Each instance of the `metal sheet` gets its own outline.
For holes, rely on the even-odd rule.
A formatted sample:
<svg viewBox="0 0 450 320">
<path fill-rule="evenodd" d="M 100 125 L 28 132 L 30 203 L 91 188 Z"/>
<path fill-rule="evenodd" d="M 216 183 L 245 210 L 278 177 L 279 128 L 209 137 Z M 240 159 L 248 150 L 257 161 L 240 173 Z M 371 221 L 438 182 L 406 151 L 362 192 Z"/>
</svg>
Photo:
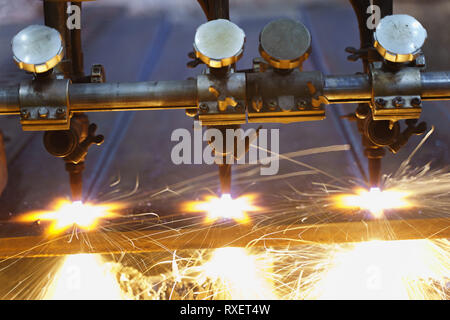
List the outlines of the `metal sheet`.
<svg viewBox="0 0 450 320">
<path fill-rule="evenodd" d="M 233 226 L 150 230 L 122 232 L 112 232 L 79 234 L 77 238 L 70 234 L 55 238 L 39 237 L 28 237 L 6 238 L 0 239 L 0 258 L 43 257 L 85 253 L 111 254 L 168 251 L 174 251 L 178 249 L 208 249 L 224 247 L 281 247 L 315 243 L 337 243 L 358 242 L 376 240 L 401 240 L 450 238 L 449 218 L 434 219 L 388 220 L 377 220 L 309 225 L 269 226 L 256 228 L 252 225 L 237 225 Z"/>
</svg>

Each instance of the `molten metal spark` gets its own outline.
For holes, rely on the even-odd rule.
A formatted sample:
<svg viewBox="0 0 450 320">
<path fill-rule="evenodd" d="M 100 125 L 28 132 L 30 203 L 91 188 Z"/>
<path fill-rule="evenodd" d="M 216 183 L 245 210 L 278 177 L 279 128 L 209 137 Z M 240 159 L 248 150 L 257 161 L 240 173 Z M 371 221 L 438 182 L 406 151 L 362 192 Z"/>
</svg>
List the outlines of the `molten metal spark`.
<svg viewBox="0 0 450 320">
<path fill-rule="evenodd" d="M 263 258 L 250 254 L 245 248 L 225 247 L 214 250 L 211 259 L 203 264 L 200 268 L 201 274 L 197 281 L 200 285 L 207 279 L 215 284 L 215 291 L 212 296 L 217 299 L 276 299 L 273 289 L 273 285 L 267 276 L 271 274 L 271 270 L 272 265 L 267 257 Z"/>
<path fill-rule="evenodd" d="M 115 276 L 124 292 L 132 299 L 316 299 L 448 299 L 449 295 L 448 287 L 450 279 L 450 249 L 448 240 L 406 240 L 404 241 L 377 241 L 340 245 L 304 245 L 282 249 L 271 248 L 263 251 L 229 247 L 217 249 L 212 252 L 208 250 L 184 252 L 185 257 L 173 254 L 173 258 L 157 264 L 159 269 L 164 263 L 168 267 L 167 272 L 148 275 L 120 263 L 113 263 Z"/>
<path fill-rule="evenodd" d="M 49 286 L 45 299 L 60 300 L 116 300 L 125 298 L 120 289 L 119 285 L 109 267 L 109 264 L 105 264 L 98 255 L 84 254 L 79 254 L 66 257 L 61 267 L 57 272 L 52 283 Z"/>
<path fill-rule="evenodd" d="M 357 189 L 356 194 L 346 194 L 337 196 L 336 199 L 338 206 L 342 208 L 358 208 L 370 211 L 372 215 L 378 218 L 382 217 L 385 210 L 392 209 L 402 209 L 411 207 L 413 204 L 406 199 L 410 194 L 406 192 L 402 192 L 394 190 L 386 190 L 382 191 L 378 188 L 372 188 L 368 191 L 364 189 Z"/>
<path fill-rule="evenodd" d="M 144 299 L 148 300 L 163 299 L 185 299 L 189 300 L 232 299 L 276 299 L 272 275 L 274 271 L 272 257 L 264 252 L 232 247 L 225 247 L 213 250 L 203 250 L 185 251 L 180 255 L 175 252 L 172 258 L 158 263 L 143 273 L 135 268 L 117 263 L 112 263 L 112 269 L 125 294 L 132 299 Z M 165 273 L 160 273 L 161 268 L 166 269 Z M 150 271 L 155 266 L 159 271 Z"/>
<path fill-rule="evenodd" d="M 17 218 L 17 222 L 34 222 L 49 221 L 50 225 L 47 230 L 48 234 L 52 235 L 60 233 L 69 228 L 75 225 L 83 230 L 88 231 L 95 229 L 101 219 L 110 218 L 117 216 L 114 212 L 118 207 L 115 205 L 93 205 L 80 202 L 82 201 L 70 202 L 67 200 L 58 200 L 51 210 L 49 211 L 32 212 L 21 216 Z"/>
<path fill-rule="evenodd" d="M 232 219 L 240 223 L 247 223 L 251 220 L 247 214 L 249 212 L 254 212 L 260 210 L 260 208 L 254 205 L 255 195 L 245 195 L 232 200 L 231 194 L 223 194 L 220 199 L 214 196 L 207 196 L 204 201 L 192 201 L 185 204 L 185 210 L 189 212 L 203 212 L 207 213 L 206 222 L 209 223 L 213 222 L 219 219 Z"/>
</svg>

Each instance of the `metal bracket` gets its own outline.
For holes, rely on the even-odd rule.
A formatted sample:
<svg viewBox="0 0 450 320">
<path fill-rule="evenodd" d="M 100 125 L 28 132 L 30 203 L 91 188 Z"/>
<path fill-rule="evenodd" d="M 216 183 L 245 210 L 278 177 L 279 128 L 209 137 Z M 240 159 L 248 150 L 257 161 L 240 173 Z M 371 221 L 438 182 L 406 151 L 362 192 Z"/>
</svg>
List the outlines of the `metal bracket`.
<svg viewBox="0 0 450 320">
<path fill-rule="evenodd" d="M 325 108 L 326 100 L 323 95 L 323 80 L 321 72 L 302 72 L 295 70 L 287 74 L 281 74 L 269 69 L 267 72 L 250 74 L 247 76 L 249 80 L 248 91 L 248 123 L 289 123 L 293 122 L 321 120 L 325 118 Z M 302 87 L 302 91 L 297 89 Z M 267 73 L 271 73 L 268 77 Z"/>
<path fill-rule="evenodd" d="M 246 77 L 244 73 L 231 73 L 222 78 L 217 77 L 211 74 L 205 74 L 197 77 L 199 120 L 202 125 L 233 125 L 246 123 L 245 97 L 246 85 Z"/>
<path fill-rule="evenodd" d="M 33 81 L 22 82 L 19 89 L 19 94 L 21 122 L 24 131 L 37 131 L 60 130 L 68 130 L 70 126 L 70 114 L 68 98 L 68 90 L 69 80 L 31 80 Z"/>
<path fill-rule="evenodd" d="M 372 96 L 371 107 L 374 120 L 383 120 L 396 121 L 406 119 L 417 119 L 420 117 L 422 108 L 421 109 L 422 102 L 420 94 L 421 90 L 421 75 L 420 68 L 414 67 L 403 68 L 399 70 L 389 71 L 383 70 L 380 64 L 374 62 L 371 66 L 372 88 Z"/>
<path fill-rule="evenodd" d="M 93 83 L 104 83 L 106 82 L 106 78 L 104 66 L 100 64 L 93 64 L 91 68 L 90 82 Z"/>
</svg>

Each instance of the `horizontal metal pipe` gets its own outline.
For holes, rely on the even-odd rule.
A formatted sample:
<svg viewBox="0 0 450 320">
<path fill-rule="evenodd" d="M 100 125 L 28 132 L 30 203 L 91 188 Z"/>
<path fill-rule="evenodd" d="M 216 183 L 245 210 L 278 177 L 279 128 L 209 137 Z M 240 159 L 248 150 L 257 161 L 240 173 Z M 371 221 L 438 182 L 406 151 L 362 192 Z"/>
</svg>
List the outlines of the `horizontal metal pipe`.
<svg viewBox="0 0 450 320">
<path fill-rule="evenodd" d="M 421 81 L 422 83 L 422 96 L 429 100 L 446 100 L 450 99 L 450 71 L 445 71 L 441 72 L 426 72 L 422 73 Z"/>
<path fill-rule="evenodd" d="M 330 103 L 351 103 L 370 102 L 372 93 L 371 94 L 372 88 L 368 75 L 364 74 L 357 75 L 352 75 L 326 76 L 324 82 L 324 94 Z M 421 72 L 421 95 L 423 100 L 450 100 L 450 71 L 444 71 L 440 72 Z"/>
<path fill-rule="evenodd" d="M 20 110 L 19 109 L 19 85 L 14 85 L 12 86 L 7 86 L 0 88 L 0 115 L 10 115 L 19 114 Z"/>
<path fill-rule="evenodd" d="M 371 97 L 371 86 L 369 78 L 365 73 L 360 75 L 350 75 L 326 76 L 324 79 L 324 94 L 327 99 L 330 103 L 342 103 L 349 102 L 353 103 L 356 101 L 369 101 Z"/>
<path fill-rule="evenodd" d="M 56 238 L 50 238 L 43 236 L 33 236 L 10 238 L 0 238 L 0 258 L 38 257 L 55 256 L 83 253 L 96 253 L 100 254 L 128 252 L 133 253 L 188 249 L 209 249 L 225 247 L 281 247 L 315 243 L 328 244 L 377 240 L 443 239 L 450 237 L 449 218 L 433 218 L 427 219 L 374 220 L 320 224 L 274 225 L 256 227 L 251 224 L 245 225 L 204 227 L 175 229 L 149 230 L 122 232 L 89 232 L 87 236 L 78 238 L 67 235 Z"/>
<path fill-rule="evenodd" d="M 175 109 L 196 108 L 198 101 L 198 94 L 196 80 L 185 80 L 181 81 L 160 81 L 129 83 L 69 84 L 69 97 L 70 109 L 75 112 L 120 111 L 164 109 Z M 369 76 L 365 74 L 356 75 L 324 76 L 323 92 L 330 104 L 370 102 L 372 89 Z M 421 73 L 422 85 L 421 95 L 424 100 L 450 100 L 450 70 L 442 72 L 425 72 Z M 0 115 L 19 114 L 19 85 L 0 87 Z M 299 92 L 306 88 L 298 88 Z M 280 92 L 285 89 L 280 86 Z"/>
<path fill-rule="evenodd" d="M 112 83 L 90 84 L 72 84 L 69 88 L 69 97 L 70 109 L 73 111 L 111 111 L 168 108 L 166 107 L 180 108 L 184 108 L 197 105 L 197 88 L 195 80 L 186 80 L 182 81 L 160 81 L 129 83 Z"/>
</svg>

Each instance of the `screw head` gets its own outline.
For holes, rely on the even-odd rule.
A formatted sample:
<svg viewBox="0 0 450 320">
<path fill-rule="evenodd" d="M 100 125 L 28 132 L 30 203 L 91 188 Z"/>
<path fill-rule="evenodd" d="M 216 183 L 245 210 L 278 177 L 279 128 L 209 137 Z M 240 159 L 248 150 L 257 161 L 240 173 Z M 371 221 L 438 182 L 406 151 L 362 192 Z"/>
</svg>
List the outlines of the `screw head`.
<svg viewBox="0 0 450 320">
<path fill-rule="evenodd" d="M 61 118 L 65 116 L 65 110 L 62 108 L 57 108 L 56 113 L 57 117 Z"/>
<path fill-rule="evenodd" d="M 272 111 L 276 109 L 277 105 L 276 101 L 274 100 L 270 100 L 268 104 L 270 110 L 272 110 Z"/>
<path fill-rule="evenodd" d="M 420 106 L 422 102 L 420 98 L 416 97 L 412 99 L 411 100 L 411 105 L 414 107 L 418 107 Z"/>
<path fill-rule="evenodd" d="M 40 118 L 46 118 L 48 117 L 48 113 L 49 113 L 48 109 L 44 107 L 40 107 L 38 110 L 38 114 Z"/>
<path fill-rule="evenodd" d="M 297 105 L 296 103 L 298 109 L 305 109 L 307 105 L 307 101 L 303 99 L 301 99 L 297 101 Z"/>
<path fill-rule="evenodd" d="M 403 98 L 399 96 L 399 97 L 394 98 L 392 102 L 395 107 L 400 107 L 404 106 L 405 102 L 404 98 Z"/>
<path fill-rule="evenodd" d="M 206 103 L 202 103 L 201 105 L 200 103 L 199 110 L 200 108 L 201 112 L 205 112 L 205 113 L 209 111 L 209 108 L 207 104 Z"/>
<path fill-rule="evenodd" d="M 378 98 L 375 100 L 375 104 L 380 107 L 385 107 L 387 103 L 388 102 L 384 99 L 382 98 Z"/>
</svg>

